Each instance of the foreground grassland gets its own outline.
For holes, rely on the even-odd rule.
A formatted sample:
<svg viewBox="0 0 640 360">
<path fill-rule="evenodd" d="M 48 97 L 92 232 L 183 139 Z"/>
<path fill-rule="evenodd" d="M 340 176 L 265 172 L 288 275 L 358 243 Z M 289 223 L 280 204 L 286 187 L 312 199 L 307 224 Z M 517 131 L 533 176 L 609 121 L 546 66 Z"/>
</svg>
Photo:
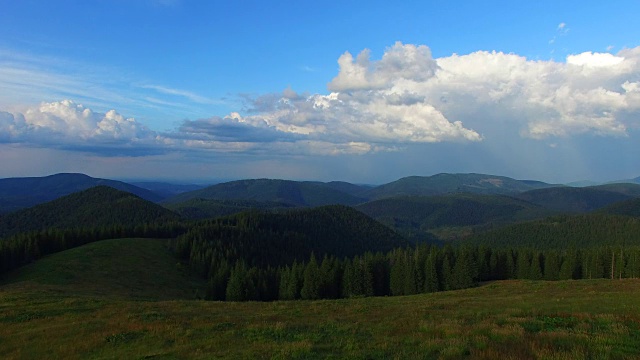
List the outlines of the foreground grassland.
<svg viewBox="0 0 640 360">
<path fill-rule="evenodd" d="M 98 268 L 88 260 L 82 265 L 85 252 L 63 254 L 69 274 L 59 269 L 63 265 L 54 257 L 45 258 L 12 275 L 0 288 L 0 358 L 223 358 L 371 358 L 586 359 L 631 359 L 640 357 L 640 280 L 594 280 L 550 282 L 510 281 L 490 283 L 474 289 L 404 297 L 370 298 L 308 302 L 302 301 L 263 303 L 224 303 L 195 300 L 175 300 L 179 294 L 192 297 L 198 283 L 180 284 L 187 280 L 158 242 L 142 245 L 142 241 L 129 239 L 125 247 L 140 247 L 140 253 L 127 260 L 124 252 L 111 263 L 108 248 L 117 254 L 123 243 L 106 242 L 91 250 L 105 259 Z M 141 260 L 148 248 L 166 258 Z M 148 267 L 166 270 L 164 274 L 138 273 Z M 75 266 L 86 266 L 82 275 L 75 273 Z M 100 270 L 104 275 L 93 282 L 89 281 Z M 129 262 L 130 270 L 118 269 Z"/>
<path fill-rule="evenodd" d="M 637 358 L 640 354 L 640 280 L 594 281 L 544 282 L 499 282 L 469 290 L 407 297 L 369 298 L 335 301 L 255 303 L 216 303 L 200 301 L 148 301 L 101 298 L 97 296 L 67 296 L 29 286 L 8 288 L 0 293 L 0 358 L 207 358 L 216 357 L 239 358 L 443 358 L 555 358 L 572 359 L 595 358 Z"/>
</svg>

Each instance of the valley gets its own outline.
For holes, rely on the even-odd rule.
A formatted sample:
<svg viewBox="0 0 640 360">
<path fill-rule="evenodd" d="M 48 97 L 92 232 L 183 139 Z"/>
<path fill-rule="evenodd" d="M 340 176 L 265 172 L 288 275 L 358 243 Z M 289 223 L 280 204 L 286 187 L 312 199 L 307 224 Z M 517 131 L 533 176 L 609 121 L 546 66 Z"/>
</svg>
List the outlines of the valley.
<svg viewBox="0 0 640 360">
<path fill-rule="evenodd" d="M 97 185 L 30 206 L 33 197 L 23 197 L 22 208 L 0 215 L 0 306 L 3 310 L 2 323 L 0 353 L 5 359 L 42 357 L 48 349 L 55 348 L 53 357 L 208 357 L 252 358 L 258 355 L 272 358 L 386 358 L 390 357 L 495 358 L 499 353 L 516 358 L 633 358 L 640 350 L 640 320 L 633 309 L 640 305 L 640 217 L 640 183 L 609 184 L 577 188 L 477 174 L 440 174 L 433 177 L 412 177 L 376 187 L 338 182 L 304 182 L 264 179 L 235 181 L 197 188 L 153 184 L 165 192 L 149 199 L 106 185 L 108 181 L 97 179 Z M 67 188 L 48 179 L 39 191 Z M 0 204 L 20 204 L 17 194 L 0 199 Z M 56 327 L 55 337 L 36 335 Z M 168 188 L 186 190 L 167 198 Z M 70 339 L 77 337 L 84 339 L 81 346 Z"/>
</svg>

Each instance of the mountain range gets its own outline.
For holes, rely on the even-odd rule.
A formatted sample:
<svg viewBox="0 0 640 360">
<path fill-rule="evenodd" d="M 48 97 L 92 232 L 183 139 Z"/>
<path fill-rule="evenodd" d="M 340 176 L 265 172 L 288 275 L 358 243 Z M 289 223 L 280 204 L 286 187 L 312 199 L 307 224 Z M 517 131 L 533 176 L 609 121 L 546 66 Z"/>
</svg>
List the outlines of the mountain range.
<svg viewBox="0 0 640 360">
<path fill-rule="evenodd" d="M 155 202 L 162 200 L 162 196 L 152 191 L 119 181 L 91 177 L 83 174 L 69 173 L 61 173 L 43 177 L 33 177 L 11 178 L 0 179 L 0 213 L 5 213 L 36 205 L 53 200 L 66 195 L 93 187 L 103 185 L 107 186 L 136 195 L 143 199 Z"/>
</svg>

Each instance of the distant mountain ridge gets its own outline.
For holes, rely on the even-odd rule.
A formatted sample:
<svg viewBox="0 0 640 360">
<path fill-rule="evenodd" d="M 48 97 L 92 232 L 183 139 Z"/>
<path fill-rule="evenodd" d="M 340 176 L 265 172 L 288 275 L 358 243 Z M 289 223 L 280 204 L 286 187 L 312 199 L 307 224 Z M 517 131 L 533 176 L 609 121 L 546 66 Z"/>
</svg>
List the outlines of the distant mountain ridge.
<svg viewBox="0 0 640 360">
<path fill-rule="evenodd" d="M 442 173 L 427 177 L 415 176 L 406 177 L 374 188 L 362 194 L 371 199 L 379 199 L 388 197 L 403 196 L 430 196 L 454 193 L 497 194 L 513 194 L 535 189 L 555 186 L 543 182 L 528 180 L 518 180 L 507 177 L 473 173 L 467 174 L 454 174 Z"/>
<path fill-rule="evenodd" d="M 163 197 L 163 198 L 167 198 L 186 192 L 198 190 L 206 187 L 206 185 L 186 184 L 181 184 L 162 182 L 155 182 L 149 181 L 147 182 L 126 182 L 132 185 L 148 190 Z"/>
<path fill-rule="evenodd" d="M 555 187 L 533 190 L 514 195 L 514 197 L 543 207 L 555 211 L 569 213 L 583 213 L 593 211 L 614 203 L 630 199 L 636 197 L 640 197 L 640 185 L 632 184 L 609 184 L 587 187 Z"/>
<path fill-rule="evenodd" d="M 43 177 L 34 177 L 10 178 L 0 179 L 0 212 L 6 212 L 13 211 L 47 202 L 58 198 L 67 195 L 93 187 L 103 185 L 134 194 L 148 201 L 157 202 L 163 199 L 161 196 L 151 191 L 123 182 L 112 180 L 98 178 L 94 178 L 84 174 L 72 173 L 61 173 Z"/>
<path fill-rule="evenodd" d="M 357 191 L 357 185 L 350 186 L 344 184 L 313 182 L 300 182 L 288 180 L 270 179 L 247 179 L 213 185 L 203 189 L 181 194 L 166 200 L 165 204 L 174 204 L 194 199 L 221 200 L 244 200 L 281 203 L 296 206 L 301 206 L 346 205 L 354 205 L 366 201 L 366 199 L 335 189 L 342 187 Z"/>
</svg>

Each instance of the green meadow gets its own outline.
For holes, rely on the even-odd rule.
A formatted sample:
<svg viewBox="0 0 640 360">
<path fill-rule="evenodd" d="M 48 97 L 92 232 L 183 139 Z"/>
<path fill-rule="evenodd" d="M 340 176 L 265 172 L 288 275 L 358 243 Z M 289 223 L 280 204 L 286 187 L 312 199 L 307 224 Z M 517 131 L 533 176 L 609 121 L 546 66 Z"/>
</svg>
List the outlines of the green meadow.
<svg viewBox="0 0 640 360">
<path fill-rule="evenodd" d="M 49 256 L 8 274 L 0 287 L 0 359 L 83 358 L 192 358 L 343 359 L 431 358 L 454 359 L 635 359 L 640 355 L 640 280 L 504 281 L 483 284 L 473 289 L 399 297 L 374 297 L 336 300 L 259 302 L 211 302 L 200 300 L 203 284 L 186 273 L 167 249 L 163 240 L 137 239 L 120 239 L 97 242 Z"/>
</svg>

